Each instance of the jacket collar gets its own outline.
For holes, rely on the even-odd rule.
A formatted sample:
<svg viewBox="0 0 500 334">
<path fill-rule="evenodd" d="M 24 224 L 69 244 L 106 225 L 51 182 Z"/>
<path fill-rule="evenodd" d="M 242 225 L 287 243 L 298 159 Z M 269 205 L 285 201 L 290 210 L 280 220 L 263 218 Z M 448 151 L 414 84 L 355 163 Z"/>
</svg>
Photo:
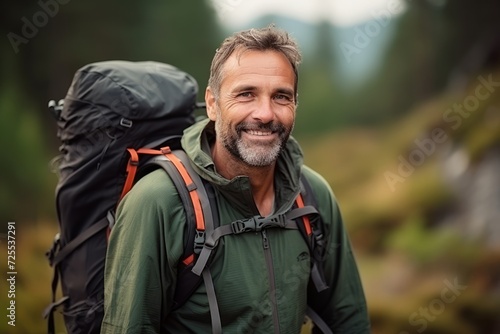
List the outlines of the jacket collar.
<svg viewBox="0 0 500 334">
<path fill-rule="evenodd" d="M 214 186 L 228 202 L 245 216 L 252 216 L 259 213 L 253 199 L 249 179 L 247 176 L 238 176 L 230 180 L 223 177 L 216 171 L 211 155 L 210 148 L 210 144 L 215 138 L 214 122 L 208 119 L 204 119 L 185 130 L 181 143 L 183 148 L 193 163 L 193 167 L 201 177 L 212 183 Z M 276 212 L 284 212 L 289 210 L 300 190 L 300 173 L 303 163 L 303 154 L 296 140 L 290 137 L 285 148 L 280 155 L 278 159 L 275 178 L 276 201 Z"/>
</svg>

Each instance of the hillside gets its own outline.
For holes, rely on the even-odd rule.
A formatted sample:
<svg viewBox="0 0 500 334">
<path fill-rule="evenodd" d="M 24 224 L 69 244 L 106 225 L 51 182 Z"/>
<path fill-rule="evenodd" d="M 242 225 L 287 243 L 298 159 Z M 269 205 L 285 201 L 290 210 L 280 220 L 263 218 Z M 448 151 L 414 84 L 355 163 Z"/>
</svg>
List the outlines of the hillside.
<svg viewBox="0 0 500 334">
<path fill-rule="evenodd" d="M 500 330 L 497 315 L 500 304 L 499 290 L 500 286 L 500 211 L 500 88 L 500 67 L 471 78 L 467 87 L 460 93 L 443 93 L 413 108 L 407 116 L 381 127 L 359 127 L 326 135 L 320 139 L 308 141 L 303 145 L 307 163 L 315 168 L 328 179 L 337 197 L 356 252 L 374 324 L 374 333 L 389 334 L 428 328 L 431 333 L 495 334 Z M 451 282 L 467 287 L 454 303 L 439 303 L 441 292 Z M 435 311 L 432 315 L 433 321 L 424 321 L 419 309 L 431 303 Z M 454 111 L 453 106 L 464 105 L 462 114 Z M 484 98 L 480 100 L 478 92 L 482 93 Z M 489 81 L 498 85 L 485 85 Z"/>
</svg>

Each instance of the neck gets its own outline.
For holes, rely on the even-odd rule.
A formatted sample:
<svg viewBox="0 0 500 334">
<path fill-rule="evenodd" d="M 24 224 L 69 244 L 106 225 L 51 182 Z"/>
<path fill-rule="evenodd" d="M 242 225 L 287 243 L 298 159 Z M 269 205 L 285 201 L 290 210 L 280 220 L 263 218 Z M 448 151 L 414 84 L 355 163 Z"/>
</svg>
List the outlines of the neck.
<svg viewBox="0 0 500 334">
<path fill-rule="evenodd" d="M 264 217 L 272 214 L 275 196 L 274 181 L 275 163 L 269 166 L 260 167 L 250 166 L 243 163 L 225 150 L 217 148 L 217 145 L 212 147 L 212 154 L 215 166 L 219 174 L 225 178 L 230 180 L 235 177 L 244 175 L 248 177 L 250 182 L 254 201 L 259 211 L 260 215 Z"/>
</svg>

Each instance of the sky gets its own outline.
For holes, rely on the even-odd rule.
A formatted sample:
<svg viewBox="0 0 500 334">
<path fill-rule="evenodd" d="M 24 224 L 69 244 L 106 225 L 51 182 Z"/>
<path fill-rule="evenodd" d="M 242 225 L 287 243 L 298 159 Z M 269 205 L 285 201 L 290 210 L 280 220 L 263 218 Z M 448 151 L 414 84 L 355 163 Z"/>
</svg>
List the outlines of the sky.
<svg viewBox="0 0 500 334">
<path fill-rule="evenodd" d="M 316 22 L 320 20 L 327 20 L 338 26 L 351 26 L 374 19 L 384 15 L 396 15 L 402 13 L 405 7 L 403 0 L 209 0 L 214 7 L 222 24 L 228 27 L 234 27 L 239 25 L 243 25 L 262 15 L 272 13 L 292 17 L 307 22 Z"/>
<path fill-rule="evenodd" d="M 354 87 L 368 78 L 382 58 L 384 50 L 392 37 L 394 27 L 390 23 L 392 19 L 403 13 L 405 9 L 405 0 L 208 0 L 214 8 L 221 24 L 229 30 L 237 30 L 246 27 L 259 17 L 268 14 L 275 14 L 291 18 L 308 23 L 317 23 L 321 21 L 329 21 L 332 25 L 343 28 L 335 31 L 342 35 L 335 36 L 337 42 L 335 49 L 336 55 L 335 59 L 339 64 L 336 75 L 341 79 L 344 87 Z M 378 28 L 376 36 L 370 37 L 369 47 L 363 47 L 361 52 L 351 55 L 348 62 L 339 45 L 341 41 L 355 46 L 358 30 L 366 30 L 368 26 Z M 307 49 L 306 45 L 308 41 L 299 38 L 300 34 L 294 30 L 294 35 L 303 49 Z"/>
</svg>

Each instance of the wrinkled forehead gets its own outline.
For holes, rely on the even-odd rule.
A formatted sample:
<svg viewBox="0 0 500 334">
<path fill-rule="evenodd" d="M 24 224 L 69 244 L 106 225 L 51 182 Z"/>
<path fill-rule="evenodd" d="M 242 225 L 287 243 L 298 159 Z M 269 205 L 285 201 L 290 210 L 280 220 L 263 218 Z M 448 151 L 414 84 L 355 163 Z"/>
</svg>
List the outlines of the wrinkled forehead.
<svg viewBox="0 0 500 334">
<path fill-rule="evenodd" d="M 229 63 L 241 65 L 241 61 L 245 56 L 249 54 L 272 55 L 280 57 L 289 65 L 291 70 L 293 71 L 293 65 L 283 53 L 277 50 L 267 49 L 269 50 L 263 50 L 251 48 L 248 48 L 241 46 L 235 49 L 229 56 L 227 60 L 223 63 L 223 68 Z"/>
<path fill-rule="evenodd" d="M 293 82 L 295 85 L 297 79 L 292 65 L 286 56 L 281 52 L 274 50 L 259 50 L 238 48 L 228 58 L 223 65 L 221 71 L 221 82 L 229 75 L 239 74 L 258 73 L 270 75 L 279 75 L 293 78 Z"/>
</svg>

